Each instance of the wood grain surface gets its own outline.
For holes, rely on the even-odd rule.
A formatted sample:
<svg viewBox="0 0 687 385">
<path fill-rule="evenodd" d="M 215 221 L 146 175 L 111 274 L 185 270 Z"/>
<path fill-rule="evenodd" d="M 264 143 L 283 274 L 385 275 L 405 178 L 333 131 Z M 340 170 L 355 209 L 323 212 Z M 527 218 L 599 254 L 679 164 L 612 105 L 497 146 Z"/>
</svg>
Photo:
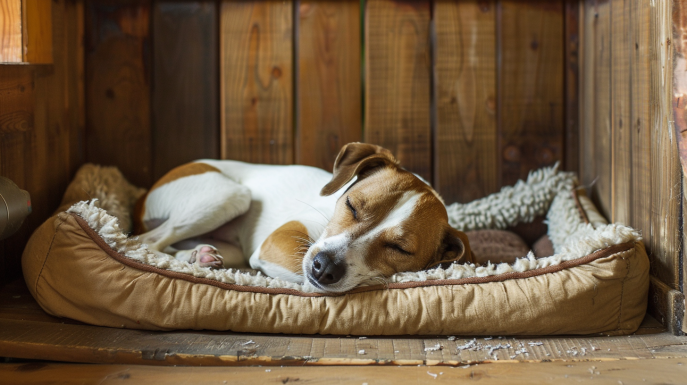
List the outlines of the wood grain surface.
<svg viewBox="0 0 687 385">
<path fill-rule="evenodd" d="M 472 338 L 441 336 L 414 336 L 374 337 L 278 335 L 187 330 L 167 332 L 144 331 L 91 326 L 67 319 L 52 317 L 43 311 L 31 296 L 22 280 L 18 280 L 0 289 L 0 356 L 17 358 L 79 362 L 156 365 L 191 365 L 195 366 L 246 365 L 283 366 L 294 365 L 460 365 L 475 363 L 631 360 L 653 358 L 687 357 L 687 338 L 665 333 L 661 325 L 651 317 L 647 317 L 638 331 L 632 336 L 607 337 L 603 336 L 557 337 L 534 336 L 530 337 L 487 336 Z"/>
<path fill-rule="evenodd" d="M 0 243 L 0 286 L 21 275 L 20 259 L 24 246 L 32 232 L 57 208 L 62 194 L 78 166 L 84 162 L 83 151 L 84 118 L 83 99 L 83 36 L 83 4 L 64 0 L 52 1 L 52 19 L 51 26 L 54 46 L 59 48 L 54 54 L 52 66 L 0 66 L 0 174 L 13 180 L 19 187 L 28 191 L 31 195 L 33 211 L 16 234 Z"/>
<path fill-rule="evenodd" d="M 396 385 L 400 383 L 419 384 L 443 384 L 478 381 L 483 384 L 576 384 L 583 382 L 615 385 L 619 384 L 648 383 L 677 384 L 683 382 L 686 358 L 671 358 L 671 359 L 588 362 L 577 362 L 478 364 L 453 367 L 431 367 L 426 366 L 412 367 L 309 367 L 305 368 L 287 367 L 200 368 L 196 367 L 163 368 L 148 366 L 120 365 L 93 365 L 46 363 L 22 363 L 0 364 L 0 376 L 8 383 L 17 385 L 37 383 L 49 379 L 66 384 L 96 383 L 101 384 L 118 384 L 124 381 L 151 384 L 173 383 L 186 384 L 260 383 L 267 384 L 286 384 L 294 382 L 313 384 L 349 383 L 358 384 Z"/>
<path fill-rule="evenodd" d="M 434 3 L 434 20 L 436 31 L 436 49 L 434 67 L 437 118 L 434 151 L 434 186 L 447 203 L 472 201 L 498 191 L 500 157 L 498 152 L 496 110 L 496 1 L 470 1 L 458 2 L 441 0 Z"/>
<path fill-rule="evenodd" d="M 383 146 L 394 154 L 404 167 L 431 182 L 432 174 L 432 151 L 430 121 L 431 60 L 430 37 L 430 2 L 426 0 L 403 2 L 387 0 L 371 0 L 366 2 L 365 39 L 365 141 Z"/>
<path fill-rule="evenodd" d="M 298 73 L 297 90 L 298 106 L 295 151 L 295 162 L 322 168 L 332 172 L 334 161 L 341 147 L 346 143 L 362 141 L 362 111 L 360 2 L 351 0 L 339 1 L 326 0 L 322 1 L 303 0 L 299 3 L 298 16 Z"/>
<path fill-rule="evenodd" d="M 582 183 L 591 186 L 590 194 L 599 210 L 605 217 L 610 219 L 612 214 L 612 163 L 611 80 L 611 3 L 605 0 L 596 0 L 585 2 L 585 45 L 584 49 L 585 63 L 585 80 L 584 95 L 585 113 L 583 160 L 585 166 L 582 175 Z"/>
<path fill-rule="evenodd" d="M 0 63 L 15 62 L 22 62 L 22 35 L 21 0 L 0 0 Z"/>
<path fill-rule="evenodd" d="M 651 0 L 632 0 L 631 9 L 631 38 L 630 45 L 631 77 L 630 81 L 632 89 L 631 104 L 631 154 L 632 196 L 630 215 L 630 225 L 642 232 L 646 245 L 650 246 L 646 240 L 651 238 L 651 213 L 652 185 L 651 181 L 652 175 L 651 165 L 652 137 L 650 108 L 651 104 L 650 95 L 651 86 L 650 82 L 651 50 L 649 38 L 650 16 Z"/>
<path fill-rule="evenodd" d="M 153 183 L 150 96 L 150 0 L 119 5 L 96 2 L 87 2 L 86 32 L 87 36 L 86 57 L 86 107 L 87 127 L 86 146 L 87 161 L 99 164 L 117 166 L 128 180 L 137 186 L 148 187 Z"/>
<path fill-rule="evenodd" d="M 565 0 L 564 4 L 565 8 L 565 70 L 564 74 L 565 78 L 565 131 L 564 138 L 565 148 L 564 169 L 568 171 L 579 172 L 580 168 L 580 105 L 581 99 L 580 87 L 581 47 L 582 31 L 580 30 L 581 14 L 580 10 L 584 3 L 577 0 Z"/>
<path fill-rule="evenodd" d="M 34 124 L 34 119 L 33 115 L 34 111 L 33 72 L 28 68 L 23 68 L 19 66 L 6 66 L 4 65 L 0 67 L 0 135 L 5 135 L 16 133 L 25 132 L 33 128 Z M 8 145 L 0 143 L 4 151 L 11 151 Z"/>
<path fill-rule="evenodd" d="M 652 48 L 650 91 L 652 127 L 651 154 L 650 164 L 652 193 L 651 202 L 651 235 L 648 241 L 653 274 L 674 289 L 679 289 L 682 230 L 680 226 L 680 214 L 682 197 L 681 168 L 675 138 L 672 105 L 672 87 L 666 86 L 673 83 L 673 71 L 666 71 L 665 68 L 673 68 L 673 52 L 671 46 L 667 44 L 672 35 L 673 28 L 672 17 L 672 1 L 655 3 L 650 9 L 650 43 Z"/>
<path fill-rule="evenodd" d="M 217 4 L 209 1 L 197 2 L 183 2 L 166 1 L 154 3 L 152 17 L 153 29 L 153 40 L 152 127 L 153 178 L 157 180 L 168 171 L 177 166 L 197 159 L 210 158 L 219 158 L 219 94 Z"/>
<path fill-rule="evenodd" d="M 501 2 L 498 15 L 498 48 L 501 59 L 498 70 L 499 126 L 501 164 L 501 185 L 512 185 L 519 179 L 525 179 L 530 170 L 550 165 L 563 159 L 564 121 L 564 47 L 561 43 L 564 35 L 564 11 L 562 1 L 528 3 L 506 0 Z"/>
<path fill-rule="evenodd" d="M 272 1 L 253 1 L 235 2 L 222 2 L 221 9 L 220 36 L 221 158 L 239 160 L 256 163 L 289 164 L 294 162 L 293 139 L 293 19 L 292 2 Z"/>
<path fill-rule="evenodd" d="M 633 198 L 632 193 L 632 144 L 631 139 L 632 119 L 632 100 L 633 96 L 631 48 L 632 33 L 631 16 L 631 0 L 612 0 L 610 4 L 611 8 L 611 78 L 612 108 L 611 169 L 612 180 L 611 189 L 612 202 L 611 211 L 611 221 L 630 225 Z"/>
<path fill-rule="evenodd" d="M 53 31 L 51 26 L 52 18 L 52 2 L 43 0 L 22 0 L 22 37 L 24 50 L 23 55 L 23 61 L 34 64 L 48 64 L 53 62 Z"/>
</svg>

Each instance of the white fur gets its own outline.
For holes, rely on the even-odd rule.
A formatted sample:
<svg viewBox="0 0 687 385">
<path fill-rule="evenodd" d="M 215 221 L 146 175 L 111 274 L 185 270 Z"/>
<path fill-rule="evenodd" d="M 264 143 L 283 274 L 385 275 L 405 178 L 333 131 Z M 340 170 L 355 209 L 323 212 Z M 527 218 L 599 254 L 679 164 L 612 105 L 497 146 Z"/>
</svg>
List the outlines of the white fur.
<svg viewBox="0 0 687 385">
<path fill-rule="evenodd" d="M 368 254 L 368 249 L 374 240 L 378 238 L 383 231 L 399 226 L 410 219 L 422 194 L 416 191 L 406 191 L 387 214 L 376 226 L 357 238 L 353 238 L 347 231 L 333 236 L 322 235 L 307 252 L 303 260 L 303 267 L 305 274 L 310 274 L 309 269 L 315 256 L 312 251 L 324 252 L 333 255 L 337 262 L 346 261 L 347 272 L 341 280 L 334 284 L 328 285 L 327 289 L 334 291 L 347 291 L 372 278 L 380 276 L 382 272 L 371 270 L 364 262 L 363 257 Z M 306 279 L 305 286 L 311 286 L 310 282 Z"/>
</svg>

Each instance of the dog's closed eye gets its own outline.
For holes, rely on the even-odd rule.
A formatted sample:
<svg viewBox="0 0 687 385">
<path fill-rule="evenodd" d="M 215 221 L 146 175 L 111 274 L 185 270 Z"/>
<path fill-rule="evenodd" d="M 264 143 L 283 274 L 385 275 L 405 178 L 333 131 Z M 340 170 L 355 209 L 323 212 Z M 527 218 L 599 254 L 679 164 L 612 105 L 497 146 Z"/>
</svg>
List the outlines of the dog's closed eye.
<svg viewBox="0 0 687 385">
<path fill-rule="evenodd" d="M 401 246 L 399 244 L 391 243 L 387 243 L 386 246 L 388 248 L 399 252 L 405 255 L 412 255 L 414 254 L 406 250 Z"/>
<path fill-rule="evenodd" d="M 355 219 L 357 220 L 358 219 L 357 215 L 357 211 L 352 205 L 348 196 L 346 199 L 346 204 L 351 211 L 354 218 Z"/>
</svg>

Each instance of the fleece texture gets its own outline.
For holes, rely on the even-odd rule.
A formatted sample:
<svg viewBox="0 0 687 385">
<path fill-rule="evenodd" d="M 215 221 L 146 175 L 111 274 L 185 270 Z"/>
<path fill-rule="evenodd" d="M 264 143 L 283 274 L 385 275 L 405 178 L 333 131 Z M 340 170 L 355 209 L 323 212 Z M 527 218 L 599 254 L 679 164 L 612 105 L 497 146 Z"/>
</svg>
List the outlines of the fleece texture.
<svg viewBox="0 0 687 385">
<path fill-rule="evenodd" d="M 533 221 L 535 217 L 547 214 L 548 232 L 556 253 L 552 256 L 537 259 L 531 252 L 511 264 L 505 263 L 478 266 L 474 264 L 453 264 L 446 268 L 438 267 L 427 271 L 398 273 L 388 278 L 388 282 L 397 283 L 417 281 L 455 279 L 490 276 L 514 272 L 524 272 L 539 269 L 583 257 L 595 251 L 617 244 L 641 240 L 641 235 L 630 227 L 618 224 L 587 224 L 573 195 L 576 182 L 575 174 L 558 171 L 556 166 L 531 172 L 527 181 L 520 181 L 514 186 L 506 186 L 499 192 L 467 204 L 455 203 L 447 207 L 450 224 L 460 230 L 501 229 L 523 222 Z M 263 287 L 303 290 L 302 285 L 264 276 L 259 272 L 248 269 L 213 269 L 200 267 L 179 261 L 167 254 L 149 251 L 147 245 L 127 236 L 131 221 L 127 210 L 144 191 L 129 185 L 117 169 L 87 165 L 82 168 L 67 193 L 77 188 L 92 191 L 95 199 L 75 203 L 66 211 L 78 215 L 88 223 L 110 247 L 129 258 L 159 268 L 225 283 Z"/>
</svg>

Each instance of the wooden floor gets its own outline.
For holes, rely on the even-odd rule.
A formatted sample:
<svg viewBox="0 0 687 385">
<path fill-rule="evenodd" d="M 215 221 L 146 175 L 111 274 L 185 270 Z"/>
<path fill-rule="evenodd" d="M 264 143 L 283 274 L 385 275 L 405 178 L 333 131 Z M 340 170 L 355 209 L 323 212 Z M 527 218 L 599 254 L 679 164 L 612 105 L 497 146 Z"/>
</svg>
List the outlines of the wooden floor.
<svg viewBox="0 0 687 385">
<path fill-rule="evenodd" d="M 193 331 L 157 332 L 100 327 L 82 324 L 75 321 L 55 318 L 43 312 L 28 292 L 23 282 L 19 281 L 6 286 L 0 292 L 0 357 L 82 363 L 145 365 L 261 365 L 265 366 L 312 365 L 392 365 L 463 366 L 469 364 L 513 362 L 574 362 L 622 360 L 687 358 L 687 337 L 672 335 L 663 331 L 662 326 L 649 316 L 636 334 L 622 337 L 591 336 L 577 337 L 542 337 L 516 338 L 504 336 L 463 337 L 437 336 L 374 337 L 265 335 L 224 332 Z"/>
<path fill-rule="evenodd" d="M 227 384 L 231 383 L 252 384 L 361 384 L 378 385 L 459 383 L 459 381 L 477 381 L 481 384 L 577 384 L 581 382 L 596 384 L 685 384 L 687 380 L 687 359 L 622 360 L 599 362 L 564 362 L 509 364 L 478 364 L 453 367 L 369 367 L 209 367 L 157 367 L 129 365 L 54 364 L 33 363 L 19 364 L 0 364 L 0 384 L 24 384 L 47 383 L 76 384 L 123 384 L 130 383 L 161 384 L 165 383 L 184 384 Z"/>
</svg>

